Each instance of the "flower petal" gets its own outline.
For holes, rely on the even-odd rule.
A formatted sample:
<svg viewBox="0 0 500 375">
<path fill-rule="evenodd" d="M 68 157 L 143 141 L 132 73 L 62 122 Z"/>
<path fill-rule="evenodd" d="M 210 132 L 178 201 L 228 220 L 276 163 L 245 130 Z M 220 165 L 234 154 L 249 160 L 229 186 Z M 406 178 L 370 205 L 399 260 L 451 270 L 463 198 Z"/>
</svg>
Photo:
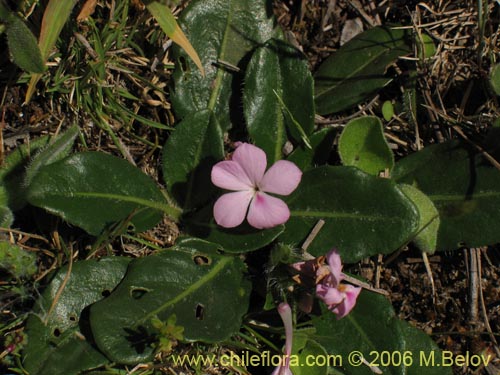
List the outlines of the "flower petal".
<svg viewBox="0 0 500 375">
<path fill-rule="evenodd" d="M 302 175 L 302 173 L 298 167 L 292 162 L 284 160 L 279 160 L 265 173 L 258 186 L 262 191 L 282 195 L 288 195 L 295 190 L 300 182 Z"/>
<path fill-rule="evenodd" d="M 342 265 L 340 256 L 335 248 L 331 249 L 326 255 L 327 262 L 330 269 L 331 274 L 334 280 L 336 286 L 338 285 L 343 278 L 342 269 Z"/>
<path fill-rule="evenodd" d="M 344 300 L 345 296 L 343 293 L 336 288 L 323 284 L 318 284 L 316 287 L 316 293 L 319 299 L 323 300 L 330 310 L 334 309 L 334 308 Z"/>
<path fill-rule="evenodd" d="M 344 291 L 345 297 L 344 301 L 341 303 L 332 311 L 337 314 L 337 320 L 349 314 L 349 312 L 353 309 L 356 304 L 357 298 L 360 293 L 362 288 L 358 287 L 354 287 L 353 285 L 347 285 L 347 283 L 344 287 Z"/>
<path fill-rule="evenodd" d="M 250 225 L 258 229 L 271 228 L 284 223 L 290 218 L 290 212 L 287 205 L 281 200 L 261 192 L 257 192 L 254 198 L 250 204 L 250 206 L 247 218 Z"/>
<path fill-rule="evenodd" d="M 245 217 L 249 204 L 253 196 L 253 191 L 240 191 L 238 192 L 228 193 L 221 196 L 216 202 L 213 211 L 215 220 L 219 226 L 227 228 L 232 228 L 241 224 Z"/>
<path fill-rule="evenodd" d="M 247 143 L 243 143 L 237 147 L 232 156 L 232 160 L 239 164 L 246 174 L 251 182 L 252 186 L 256 187 L 263 177 L 265 170 L 267 166 L 267 160 L 265 152 L 261 149 L 253 145 Z"/>
<path fill-rule="evenodd" d="M 224 189 L 236 191 L 247 190 L 253 189 L 253 185 L 248 176 L 239 163 L 232 161 L 222 161 L 214 165 L 211 172 L 211 179 L 213 184 L 219 187 Z"/>
</svg>

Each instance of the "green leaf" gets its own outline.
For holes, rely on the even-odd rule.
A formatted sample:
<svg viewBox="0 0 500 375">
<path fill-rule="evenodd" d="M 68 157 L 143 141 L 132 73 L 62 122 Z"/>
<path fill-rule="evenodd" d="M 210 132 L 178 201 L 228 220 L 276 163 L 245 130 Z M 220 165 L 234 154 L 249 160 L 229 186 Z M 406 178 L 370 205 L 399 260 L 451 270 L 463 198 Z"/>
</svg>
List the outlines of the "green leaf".
<svg viewBox="0 0 500 375">
<path fill-rule="evenodd" d="M 232 253 L 243 253 L 259 249 L 269 244 L 277 238 L 284 231 L 284 226 L 282 225 L 273 228 L 262 230 L 256 229 L 245 223 L 236 228 L 224 228 L 216 224 L 213 217 L 213 206 L 211 205 L 204 208 L 191 216 L 185 218 L 186 232 L 193 236 L 198 237 L 210 242 L 219 244 L 225 252 Z"/>
<path fill-rule="evenodd" d="M 292 358 L 296 358 L 298 366 L 293 365 L 294 360 L 291 361 L 291 369 L 294 375 L 328 375 L 328 369 L 327 362 L 328 354 L 324 348 L 319 343 L 314 340 L 310 339 L 308 334 L 305 334 L 304 330 L 295 330 L 294 333 L 292 349 Z M 311 365 L 311 360 L 313 357 L 316 361 L 316 365 Z M 322 361 L 326 361 L 323 364 Z"/>
<path fill-rule="evenodd" d="M 173 214 L 172 207 L 168 206 L 162 193 L 151 179 L 125 160 L 99 152 L 86 152 L 72 155 L 62 160 L 40 168 L 28 189 L 28 202 L 61 217 L 70 223 L 78 226 L 93 235 L 98 235 L 106 228 L 131 216 L 131 221 L 137 232 L 143 231 L 155 226 L 162 217 L 162 211 L 168 214 Z"/>
<path fill-rule="evenodd" d="M 446 143 L 430 146 L 399 161 L 394 168 L 393 177 L 399 182 L 413 185 L 427 195 L 432 201 L 439 212 L 441 223 L 438 234 L 437 250 L 453 250 L 462 246 L 477 247 L 493 244 L 500 242 L 500 234 L 497 224 L 500 220 L 500 173 L 474 149 L 463 142 L 453 141 Z"/>
<path fill-rule="evenodd" d="M 436 47 L 432 38 L 428 34 L 421 32 L 416 39 L 417 51 L 417 56 L 422 60 L 428 59 L 432 57 L 436 54 Z"/>
<path fill-rule="evenodd" d="M 400 185 L 400 187 L 403 192 L 408 196 L 419 210 L 420 220 L 419 230 L 417 230 L 417 234 L 413 241 L 420 250 L 424 252 L 432 253 L 436 250 L 438 234 L 440 223 L 439 213 L 433 202 L 431 201 L 429 197 L 413 186 L 404 184 Z"/>
<path fill-rule="evenodd" d="M 324 128 L 314 133 L 309 137 L 311 145 L 311 149 L 303 145 L 298 146 L 286 159 L 297 165 L 299 169 L 304 170 L 323 165 L 327 163 L 331 153 L 336 135 L 336 128 Z"/>
<path fill-rule="evenodd" d="M 14 211 L 18 210 L 25 206 L 26 202 L 26 187 L 24 183 L 26 170 L 33 155 L 34 155 L 48 145 L 51 139 L 50 137 L 45 136 L 29 142 L 18 147 L 6 157 L 4 163 L 0 169 L 0 180 L 5 188 L 7 195 L 9 208 Z"/>
<path fill-rule="evenodd" d="M 196 0 L 191 2 L 181 14 L 179 22 L 185 31 L 194 48 L 198 53 L 205 69 L 205 77 L 201 74 L 194 64 L 180 48 L 173 48 L 173 57 L 176 64 L 176 68 L 173 75 L 174 89 L 171 95 L 173 108 L 179 117 L 183 118 L 192 113 L 206 109 L 212 110 L 217 120 L 224 130 L 241 121 L 239 110 L 240 97 L 238 87 L 242 86 L 243 76 L 237 70 L 244 67 L 248 53 L 272 37 L 274 25 L 271 16 L 272 12 L 267 1 L 263 0 L 257 0 L 252 2 L 236 0 Z M 235 70 L 227 67 L 227 63 L 239 68 Z"/>
<path fill-rule="evenodd" d="M 390 100 L 385 100 L 382 106 L 382 112 L 383 116 L 386 121 L 390 121 L 393 118 L 394 114 L 394 106 Z"/>
<path fill-rule="evenodd" d="M 77 0 L 68 0 L 64 1 L 58 0 L 50 0 L 45 9 L 42 21 L 38 44 L 42 58 L 45 62 L 49 57 L 54 47 L 64 25 L 69 18 L 72 10 Z M 38 73 L 32 75 L 32 76 L 27 89 L 25 102 L 29 102 L 31 97 L 35 91 L 36 85 L 42 75 Z"/>
<path fill-rule="evenodd" d="M 490 82 L 493 89 L 496 94 L 500 96 L 500 64 L 496 64 L 492 69 L 490 75 Z"/>
<path fill-rule="evenodd" d="M 249 282 L 244 278 L 245 264 L 238 258 L 205 253 L 195 250 L 174 248 L 157 255 L 134 260 L 130 265 L 125 278 L 114 292 L 106 299 L 92 306 L 90 313 L 91 326 L 97 346 L 111 360 L 120 363 L 133 364 L 151 359 L 154 353 L 152 346 L 157 340 L 152 323 L 153 317 L 165 321 L 174 313 L 177 318 L 176 326 L 184 327 L 183 335 L 186 341 L 194 341 L 215 342 L 227 339 L 239 330 L 243 313 L 247 311 L 250 288 Z"/>
<path fill-rule="evenodd" d="M 282 149 L 287 139 L 287 130 L 293 139 L 299 143 L 311 133 L 314 127 L 313 81 L 306 61 L 302 53 L 293 47 L 279 40 L 273 39 L 264 46 L 259 48 L 253 53 L 246 72 L 243 94 L 243 106 L 249 136 L 255 144 L 266 152 L 269 164 L 282 158 Z"/>
<path fill-rule="evenodd" d="M 352 352 L 360 352 L 367 362 L 375 366 L 385 374 L 390 375 L 452 375 L 451 366 L 444 367 L 440 366 L 444 357 L 436 344 L 426 335 L 397 318 L 389 301 L 383 296 L 363 291 L 358 298 L 356 307 L 349 315 L 339 320 L 322 304 L 322 316 L 312 320 L 316 330 L 315 339 L 324 347 L 330 356 L 338 356 L 336 363 L 343 373 L 351 375 L 373 375 L 373 371 L 366 365 L 362 363 L 357 366 L 352 366 L 349 362 L 349 358 L 356 359 Z M 425 366 L 426 362 L 422 360 L 422 356 L 434 358 L 434 365 Z"/>
<path fill-rule="evenodd" d="M 386 169 L 391 171 L 394 166 L 394 156 L 385 138 L 381 121 L 377 117 L 369 116 L 352 120 L 347 124 L 342 133 L 339 140 L 339 153 L 344 165 L 349 166 L 354 166 L 369 174 L 378 175 Z"/>
<path fill-rule="evenodd" d="M 323 255 L 333 247 L 337 248 L 344 261 L 350 263 L 380 253 L 386 254 L 396 250 L 410 240 L 418 227 L 419 219 L 418 211 L 411 201 L 400 191 L 394 182 L 367 174 L 356 168 L 323 166 L 305 172 L 298 188 L 285 200 L 291 212 L 290 220 L 286 224 L 286 230 L 279 238 L 283 243 L 298 245 L 303 242 L 319 219 L 325 220 L 325 224 L 308 249 L 311 254 L 316 256 Z"/>
<path fill-rule="evenodd" d="M 20 278 L 31 277 L 37 272 L 36 257 L 35 253 L 24 250 L 6 241 L 0 241 L 0 269 L 8 273 L 17 279 Z"/>
<path fill-rule="evenodd" d="M 56 138 L 52 137 L 42 137 L 19 147 L 7 157 L 3 166 L 0 170 L 0 180 L 4 184 L 8 198 L 8 206 L 15 211 L 19 210 L 26 205 L 26 192 L 29 185 L 41 166 L 50 164 L 67 156 L 70 152 L 75 139 L 78 134 L 78 126 L 73 126 Z"/>
<path fill-rule="evenodd" d="M 79 133 L 79 126 L 74 125 L 58 137 L 46 147 L 40 150 L 32 159 L 26 171 L 24 182 L 24 186 L 29 186 L 33 178 L 37 173 L 41 167 L 45 166 L 62 159 L 70 154 L 75 140 Z"/>
<path fill-rule="evenodd" d="M 110 257 L 97 260 L 80 261 L 74 264 L 68 279 L 68 266 L 61 268 L 38 300 L 33 314 L 28 319 L 26 325 L 26 332 L 28 336 L 28 343 L 24 350 L 23 365 L 31 375 L 77 375 L 82 371 L 101 366 L 109 362 L 92 344 L 92 334 L 89 329 L 88 314 L 88 307 L 110 293 L 124 276 L 130 258 L 120 257 Z M 50 310 L 58 293 L 62 287 L 62 292 L 58 298 L 54 308 Z"/>
<path fill-rule="evenodd" d="M 176 126 L 175 130 L 168 139 L 164 147 L 163 158 L 163 175 L 169 192 L 181 206 L 187 209 L 198 207 L 208 201 L 218 190 L 211 182 L 210 174 L 213 165 L 224 158 L 223 134 L 218 123 L 211 111 L 204 110 L 188 116 Z"/>
<path fill-rule="evenodd" d="M 7 191 L 4 186 L 0 185 L 0 227 L 7 228 L 8 228 L 12 225 L 14 218 L 13 214 L 9 207 L 8 206 L 8 198 Z"/>
<path fill-rule="evenodd" d="M 28 72 L 39 73 L 43 73 L 46 69 L 46 67 L 43 60 L 35 37 L 22 19 L 15 15 L 11 15 L 8 19 L 8 23 L 6 32 L 9 50 L 12 55 L 14 62 L 20 67 Z"/>
<path fill-rule="evenodd" d="M 386 70 L 389 65 L 397 61 L 399 57 L 409 54 L 411 50 L 407 40 L 407 34 L 405 30 L 385 27 L 376 27 L 358 35 L 345 44 L 333 55 L 323 62 L 314 76 L 315 82 L 315 95 L 316 111 L 321 115 L 345 110 L 367 99 L 378 90 L 386 85 L 391 81 L 392 77 L 386 75 Z"/>
</svg>

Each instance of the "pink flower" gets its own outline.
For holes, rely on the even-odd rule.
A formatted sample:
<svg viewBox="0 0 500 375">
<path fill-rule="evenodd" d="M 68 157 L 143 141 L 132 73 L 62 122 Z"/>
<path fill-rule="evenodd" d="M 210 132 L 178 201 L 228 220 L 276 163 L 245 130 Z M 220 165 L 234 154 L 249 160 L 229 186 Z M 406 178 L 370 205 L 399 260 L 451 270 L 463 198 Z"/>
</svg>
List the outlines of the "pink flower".
<svg viewBox="0 0 500 375">
<path fill-rule="evenodd" d="M 344 278 L 340 256 L 335 250 L 331 250 L 326 256 L 328 266 L 330 270 L 330 274 L 322 279 L 321 283 L 316 285 L 316 295 L 325 302 L 329 310 L 336 314 L 338 319 L 339 319 L 347 315 L 354 308 L 358 296 L 361 291 L 361 287 L 354 287 L 353 285 L 340 283 Z"/>
<path fill-rule="evenodd" d="M 289 161 L 279 160 L 265 172 L 267 164 L 266 154 L 259 147 L 246 143 L 241 143 L 233 153 L 232 160 L 222 161 L 214 166 L 211 173 L 212 182 L 219 187 L 233 192 L 222 195 L 216 202 L 214 206 L 214 217 L 216 222 L 223 227 L 232 228 L 242 224 L 246 215 L 249 225 L 259 229 L 270 228 L 285 223 L 289 218 L 290 212 L 284 201 L 265 193 L 288 195 L 296 189 L 301 179 L 302 173 L 296 165 Z"/>
<path fill-rule="evenodd" d="M 342 265 L 340 256 L 336 250 L 332 249 L 325 257 L 320 257 L 319 260 L 315 259 L 297 263 L 290 265 L 296 270 L 311 278 L 315 278 L 316 290 L 316 294 L 327 306 L 329 310 L 336 314 L 338 319 L 348 315 L 350 311 L 354 308 L 358 296 L 361 291 L 361 287 L 356 287 L 352 285 L 343 283 L 345 276 L 342 272 Z M 322 265 L 326 257 L 328 266 Z"/>
<path fill-rule="evenodd" d="M 284 302 L 279 305 L 277 309 L 283 322 L 285 329 L 285 342 L 284 361 L 278 366 L 274 370 L 271 375 L 293 375 L 290 369 L 290 358 L 292 350 L 293 332 L 293 327 L 291 307 L 290 308 L 289 304 Z"/>
</svg>

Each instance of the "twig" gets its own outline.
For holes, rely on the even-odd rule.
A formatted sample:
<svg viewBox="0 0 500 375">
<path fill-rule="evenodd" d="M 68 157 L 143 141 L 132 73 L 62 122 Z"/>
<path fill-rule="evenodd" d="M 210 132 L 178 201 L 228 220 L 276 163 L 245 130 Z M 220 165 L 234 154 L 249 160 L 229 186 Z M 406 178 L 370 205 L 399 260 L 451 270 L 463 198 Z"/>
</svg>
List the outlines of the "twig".
<svg viewBox="0 0 500 375">
<path fill-rule="evenodd" d="M 387 296 L 391 293 L 383 289 L 378 288 L 374 287 L 367 283 L 353 277 L 346 274 L 342 274 L 344 275 L 344 280 L 348 281 L 350 283 L 363 288 L 370 291 Z"/>
<path fill-rule="evenodd" d="M 65 288 L 68 281 L 69 281 L 72 270 L 73 260 L 73 250 L 71 246 L 69 247 L 70 253 L 69 262 L 67 271 L 65 277 L 60 286 L 48 311 L 46 316 L 44 320 L 44 324 L 47 325 L 48 323 L 49 318 L 51 314 L 55 308 L 59 300 L 61 295 Z"/>
<path fill-rule="evenodd" d="M 500 170 L 500 163 L 494 158 L 486 151 L 480 146 L 470 140 L 461 129 L 459 126 L 455 125 L 454 124 L 453 128 L 466 142 L 476 148 L 492 165 L 496 168 Z"/>
<path fill-rule="evenodd" d="M 307 252 L 307 250 L 310 245 L 324 225 L 325 221 L 321 219 L 315 224 L 315 225 L 301 247 L 304 253 L 304 256 L 307 260 L 315 258 Z"/>
<path fill-rule="evenodd" d="M 436 305 L 437 297 L 436 288 L 435 290 L 435 285 L 432 272 L 427 254 L 428 253 L 422 252 L 422 258 L 431 284 L 432 296 L 433 304 Z"/>
<path fill-rule="evenodd" d="M 477 249 L 471 248 L 468 252 L 470 258 L 469 261 L 470 266 L 469 269 L 469 295 L 470 299 L 469 304 L 469 319 L 474 326 L 477 322 L 478 316 L 478 287 L 479 283 L 478 278 L 478 268 L 476 250 Z"/>
<path fill-rule="evenodd" d="M 482 274 L 481 257 L 481 253 L 480 249 L 476 249 L 477 265 L 477 269 L 479 274 L 478 281 L 479 298 L 481 306 L 481 310 L 485 326 L 487 330 L 491 340 L 494 344 L 493 347 L 498 358 L 500 358 L 500 352 L 499 348 L 498 343 L 489 323 L 486 306 L 485 305 L 482 287 L 481 272 Z"/>
</svg>

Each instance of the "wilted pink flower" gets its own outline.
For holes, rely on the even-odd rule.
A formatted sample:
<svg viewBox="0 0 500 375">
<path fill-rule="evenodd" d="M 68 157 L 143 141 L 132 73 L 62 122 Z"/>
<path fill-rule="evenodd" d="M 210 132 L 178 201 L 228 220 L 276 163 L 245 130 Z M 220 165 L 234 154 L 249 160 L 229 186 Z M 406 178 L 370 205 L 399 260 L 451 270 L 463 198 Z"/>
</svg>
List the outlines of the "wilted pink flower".
<svg viewBox="0 0 500 375">
<path fill-rule="evenodd" d="M 296 189 L 301 179 L 302 173 L 296 165 L 289 161 L 279 160 L 266 172 L 267 162 L 266 154 L 259 147 L 246 143 L 241 143 L 233 153 L 232 160 L 222 161 L 214 166 L 211 173 L 212 182 L 219 187 L 233 192 L 222 195 L 216 202 L 214 206 L 214 217 L 217 224 L 227 228 L 235 227 L 241 224 L 246 216 L 249 224 L 258 229 L 270 228 L 285 223 L 289 218 L 290 212 L 284 201 L 265 193 L 288 195 Z"/>
<path fill-rule="evenodd" d="M 354 308 L 358 296 L 361 291 L 361 287 L 354 287 L 353 285 L 341 283 L 345 276 L 342 272 L 342 266 L 340 256 L 335 250 L 331 250 L 326 256 L 327 262 L 330 270 L 330 274 L 323 278 L 321 282 L 316 285 L 316 293 L 318 297 L 324 301 L 328 308 L 330 310 L 336 314 L 338 319 L 339 319 L 347 315 Z"/>
<path fill-rule="evenodd" d="M 356 287 L 352 285 L 343 283 L 345 276 L 342 272 L 342 266 L 340 256 L 334 248 L 324 257 L 297 263 L 290 265 L 295 269 L 310 279 L 314 279 L 313 282 L 316 286 L 316 294 L 339 319 L 347 315 L 354 308 L 358 296 L 361 291 L 361 287 Z M 328 266 L 323 265 L 326 258 Z"/>
<path fill-rule="evenodd" d="M 279 305 L 277 309 L 283 322 L 285 329 L 285 342 L 284 361 L 278 366 L 274 370 L 271 375 L 293 375 L 290 369 L 290 358 L 292 349 L 293 333 L 293 328 L 292 315 L 291 308 L 288 303 L 284 302 Z"/>
</svg>

